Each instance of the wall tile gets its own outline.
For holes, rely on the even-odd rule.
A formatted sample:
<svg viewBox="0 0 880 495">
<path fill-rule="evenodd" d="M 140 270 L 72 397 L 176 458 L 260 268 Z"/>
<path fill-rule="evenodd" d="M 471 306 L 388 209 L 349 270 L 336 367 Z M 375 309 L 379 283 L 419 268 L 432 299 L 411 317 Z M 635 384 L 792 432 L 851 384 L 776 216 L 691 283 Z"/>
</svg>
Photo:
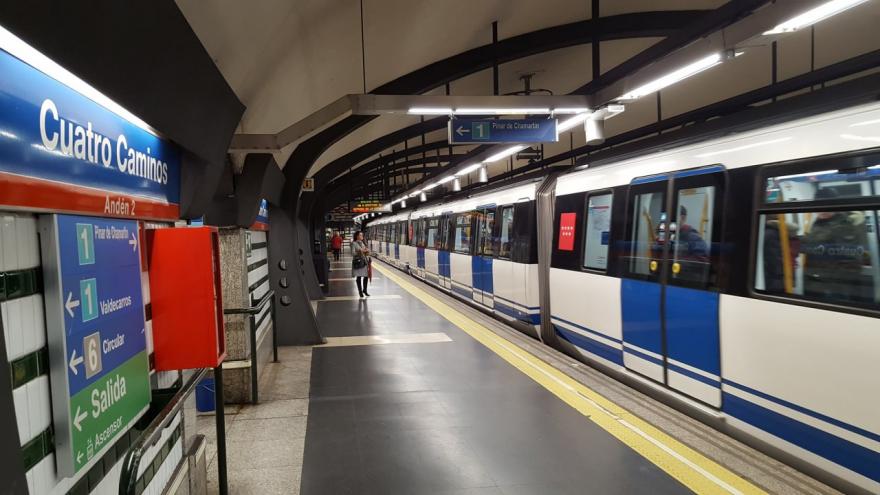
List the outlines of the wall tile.
<svg viewBox="0 0 880 495">
<path fill-rule="evenodd" d="M 13 396 L 15 408 L 17 424 L 19 433 L 20 444 L 23 445 L 30 439 L 29 406 L 27 391 L 27 386 L 22 386 L 13 390 Z"/>
<path fill-rule="evenodd" d="M 10 214 L 0 215 L 0 271 L 8 271 L 17 269 L 17 248 L 15 240 L 15 217 Z"/>
</svg>

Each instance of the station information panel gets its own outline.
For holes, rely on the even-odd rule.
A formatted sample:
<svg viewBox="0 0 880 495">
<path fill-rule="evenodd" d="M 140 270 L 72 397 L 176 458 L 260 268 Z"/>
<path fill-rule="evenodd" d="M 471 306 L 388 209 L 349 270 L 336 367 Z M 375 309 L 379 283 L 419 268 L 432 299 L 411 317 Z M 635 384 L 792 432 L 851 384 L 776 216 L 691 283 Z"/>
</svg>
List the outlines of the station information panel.
<svg viewBox="0 0 880 495">
<path fill-rule="evenodd" d="M 44 267 L 44 288 L 52 386 L 52 395 L 57 464 L 60 474 L 71 476 L 93 464 L 148 408 L 151 398 L 142 288 L 138 226 L 136 221 L 65 215 L 43 215 L 40 221 L 41 242 Z"/>
</svg>

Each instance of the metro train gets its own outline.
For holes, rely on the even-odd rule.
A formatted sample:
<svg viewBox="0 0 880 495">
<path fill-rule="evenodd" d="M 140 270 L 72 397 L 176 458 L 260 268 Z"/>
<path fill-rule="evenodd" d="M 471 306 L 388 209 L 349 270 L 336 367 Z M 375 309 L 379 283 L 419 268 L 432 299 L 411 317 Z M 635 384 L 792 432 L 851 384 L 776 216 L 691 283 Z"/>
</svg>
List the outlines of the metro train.
<svg viewBox="0 0 880 495">
<path fill-rule="evenodd" d="M 859 106 L 614 161 L 597 162 L 565 174 L 423 205 L 374 220 L 366 227 L 370 246 L 377 257 L 506 321 L 518 329 L 838 487 L 880 494 L 880 185 L 880 103 Z"/>
</svg>

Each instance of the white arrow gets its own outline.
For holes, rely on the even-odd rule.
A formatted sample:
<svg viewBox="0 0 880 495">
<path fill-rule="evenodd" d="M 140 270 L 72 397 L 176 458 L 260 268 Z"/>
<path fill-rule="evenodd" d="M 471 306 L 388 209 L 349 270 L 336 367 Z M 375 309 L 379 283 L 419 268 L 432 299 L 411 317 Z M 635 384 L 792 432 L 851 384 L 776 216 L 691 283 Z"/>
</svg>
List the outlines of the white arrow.
<svg viewBox="0 0 880 495">
<path fill-rule="evenodd" d="M 137 243 L 138 243 L 136 235 L 132 232 L 131 237 L 131 238 L 128 242 L 132 247 L 132 251 L 135 251 L 137 248 Z"/>
<path fill-rule="evenodd" d="M 73 309 L 80 306 L 80 300 L 72 300 L 73 295 L 72 292 L 69 292 L 67 300 L 65 304 L 65 307 L 70 316 L 73 317 L 74 315 Z"/>
<path fill-rule="evenodd" d="M 459 135 L 459 136 L 463 136 L 465 133 L 469 133 L 470 131 L 469 129 L 465 129 L 464 127 L 460 125 L 456 130 L 456 133 L 460 134 Z"/>
<path fill-rule="evenodd" d="M 83 356 L 77 357 L 75 348 L 72 353 L 71 358 L 69 362 L 69 366 L 70 370 L 75 374 L 73 375 L 78 375 L 78 371 L 77 366 L 83 362 Z"/>
<path fill-rule="evenodd" d="M 86 418 L 88 415 L 88 413 L 82 413 L 82 415 L 80 415 L 81 411 L 80 407 L 78 405 L 77 410 L 77 411 L 74 418 L 74 425 L 78 431 L 82 431 L 81 424 L 82 420 Z"/>
<path fill-rule="evenodd" d="M 80 464 L 81 462 L 82 455 L 83 455 L 81 451 L 79 453 L 78 451 L 76 458 L 77 464 Z"/>
</svg>

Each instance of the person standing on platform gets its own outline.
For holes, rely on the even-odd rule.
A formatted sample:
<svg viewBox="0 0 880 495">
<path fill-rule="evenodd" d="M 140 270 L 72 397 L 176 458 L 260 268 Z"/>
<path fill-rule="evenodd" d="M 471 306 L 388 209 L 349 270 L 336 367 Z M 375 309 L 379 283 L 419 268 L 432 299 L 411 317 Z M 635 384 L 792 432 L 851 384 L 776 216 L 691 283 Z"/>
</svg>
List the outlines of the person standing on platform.
<svg viewBox="0 0 880 495">
<path fill-rule="evenodd" d="M 340 261 L 340 256 L 341 250 L 343 243 L 343 239 L 340 235 L 338 231 L 335 231 L 333 236 L 331 239 L 331 248 L 333 252 L 335 262 L 336 261 Z"/>
<path fill-rule="evenodd" d="M 371 295 L 367 291 L 368 283 L 370 258 L 369 255 L 369 249 L 364 240 L 364 236 L 363 232 L 359 231 L 355 233 L 354 241 L 351 243 L 352 265 L 352 275 L 356 280 L 357 287 L 361 298 Z"/>
</svg>

